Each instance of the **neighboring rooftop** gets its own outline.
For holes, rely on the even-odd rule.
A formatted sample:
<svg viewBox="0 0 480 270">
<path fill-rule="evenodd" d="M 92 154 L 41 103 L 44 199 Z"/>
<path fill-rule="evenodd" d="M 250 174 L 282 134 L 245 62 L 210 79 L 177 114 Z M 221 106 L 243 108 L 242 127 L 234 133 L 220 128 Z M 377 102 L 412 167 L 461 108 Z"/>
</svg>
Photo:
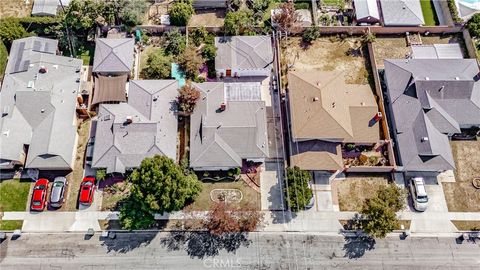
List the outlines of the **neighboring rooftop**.
<svg viewBox="0 0 480 270">
<path fill-rule="evenodd" d="M 454 43 L 450 44 L 444 44 L 422 45 L 417 45 L 411 46 L 412 52 L 412 58 L 417 59 L 462 59 L 463 57 L 462 51 L 458 43 Z"/>
<path fill-rule="evenodd" d="M 191 118 L 190 143 L 190 166 L 194 168 L 230 168 L 242 166 L 242 159 L 261 159 L 269 156 L 268 145 L 265 102 L 260 100 L 259 96 L 255 93 L 255 89 L 260 90 L 251 83 L 228 84 L 221 82 L 194 83 L 193 85 L 202 93 L 200 99 Z M 250 94 L 244 96 L 233 94 L 243 87 L 250 90 Z M 221 108 L 223 103 L 225 107 L 223 111 Z"/>
<path fill-rule="evenodd" d="M 113 172 L 124 173 L 128 169 L 137 167 L 145 157 L 151 157 L 157 154 L 166 156 L 176 160 L 177 130 L 177 113 L 175 100 L 178 94 L 178 82 L 174 80 L 131 80 L 129 88 L 129 96 L 128 103 L 112 104 L 101 104 L 99 108 L 92 164 L 93 168 L 106 168 L 108 173 Z"/>
<path fill-rule="evenodd" d="M 33 2 L 32 13 L 31 11 L 32 16 L 56 16 L 58 11 L 58 8 L 60 4 L 58 0 L 34 0 Z M 69 0 L 61 0 L 61 1 L 64 6 L 68 6 Z"/>
<path fill-rule="evenodd" d="M 273 54 L 270 36 L 224 36 L 224 37 L 215 37 L 215 45 L 217 48 L 217 54 L 215 60 L 215 69 L 263 69 L 268 68 L 273 61 Z"/>
<path fill-rule="evenodd" d="M 30 37 L 23 39 L 15 40 L 12 45 L 10 59 L 0 94 L 0 103 L 2 114 L 0 121 L 1 134 L 0 139 L 0 157 L 3 161 L 24 164 L 24 168 L 32 168 L 53 170 L 58 169 L 67 170 L 72 168 L 76 141 L 76 102 L 79 89 L 79 82 L 82 60 L 55 55 L 57 41 L 38 37 Z M 28 153 L 25 161 L 25 145 L 29 146 Z"/>
<path fill-rule="evenodd" d="M 96 44 L 94 57 L 93 70 L 91 71 L 98 73 L 130 73 L 132 69 L 133 65 L 134 57 L 134 39 L 132 38 L 109 39 L 105 38 L 96 38 Z"/>
<path fill-rule="evenodd" d="M 459 133 L 461 128 L 467 128 L 480 125 L 480 85 L 478 81 L 479 68 L 475 59 L 394 59 L 385 60 L 385 73 L 388 90 L 389 99 L 392 104 L 393 114 L 393 121 L 396 131 L 397 143 L 399 150 L 399 158 L 405 170 L 414 171 L 439 171 L 451 169 L 455 167 L 448 138 L 445 134 Z"/>
<path fill-rule="evenodd" d="M 356 15 L 357 20 L 366 19 L 375 19 L 379 20 L 380 18 L 377 2 L 377 0 L 354 0 L 355 13 Z"/>
<path fill-rule="evenodd" d="M 425 24 L 422 10 L 420 0 L 380 0 L 380 2 L 384 24 L 387 26 L 416 26 Z"/>
</svg>

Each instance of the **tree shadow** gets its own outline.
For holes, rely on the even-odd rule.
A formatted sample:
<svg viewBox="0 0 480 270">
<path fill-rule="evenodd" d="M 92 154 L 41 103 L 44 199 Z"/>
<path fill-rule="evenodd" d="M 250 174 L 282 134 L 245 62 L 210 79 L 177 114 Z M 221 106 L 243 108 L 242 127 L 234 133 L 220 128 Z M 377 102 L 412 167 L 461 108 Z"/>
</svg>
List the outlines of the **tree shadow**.
<svg viewBox="0 0 480 270">
<path fill-rule="evenodd" d="M 149 245 L 154 238 L 157 234 L 157 232 L 132 232 L 124 233 L 116 232 L 116 238 L 112 239 L 108 237 L 100 237 L 99 241 L 103 241 L 102 246 L 106 247 L 108 253 L 113 251 L 119 253 L 127 253 L 137 248 Z"/>
<path fill-rule="evenodd" d="M 169 236 L 161 240 L 161 244 L 170 251 L 177 251 L 183 248 L 191 258 L 197 258 L 202 259 L 206 257 L 213 257 L 218 255 L 221 250 L 224 250 L 230 253 L 235 253 L 237 249 L 243 246 L 248 247 L 252 241 L 248 239 L 248 233 L 243 232 L 235 233 L 228 233 L 221 235 L 215 235 L 207 232 L 172 231 L 174 232 L 170 232 Z"/>
<path fill-rule="evenodd" d="M 344 257 L 346 257 L 350 259 L 357 259 L 361 257 L 363 257 L 366 252 L 366 251 L 373 250 L 375 247 L 376 242 L 374 238 L 370 236 L 364 235 L 358 235 L 360 236 L 355 236 L 353 237 L 349 236 L 345 236 L 345 240 L 346 242 L 343 247 L 343 249 L 345 253 Z"/>
</svg>

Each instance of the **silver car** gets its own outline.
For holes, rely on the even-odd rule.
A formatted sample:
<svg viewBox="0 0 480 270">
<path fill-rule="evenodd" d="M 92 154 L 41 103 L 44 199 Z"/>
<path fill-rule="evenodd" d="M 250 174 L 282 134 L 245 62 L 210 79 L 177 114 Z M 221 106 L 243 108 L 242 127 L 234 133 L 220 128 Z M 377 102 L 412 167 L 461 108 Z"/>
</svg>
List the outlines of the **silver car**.
<svg viewBox="0 0 480 270">
<path fill-rule="evenodd" d="M 68 184 L 68 182 L 65 177 L 56 177 L 54 180 L 51 191 L 50 196 L 50 206 L 54 207 L 55 208 L 60 208 L 62 205 L 64 201 L 64 196 L 65 190 Z"/>
<path fill-rule="evenodd" d="M 410 189 L 415 210 L 422 212 L 426 210 L 428 205 L 428 194 L 427 196 L 424 180 L 422 177 L 415 177 L 410 179 Z"/>
</svg>

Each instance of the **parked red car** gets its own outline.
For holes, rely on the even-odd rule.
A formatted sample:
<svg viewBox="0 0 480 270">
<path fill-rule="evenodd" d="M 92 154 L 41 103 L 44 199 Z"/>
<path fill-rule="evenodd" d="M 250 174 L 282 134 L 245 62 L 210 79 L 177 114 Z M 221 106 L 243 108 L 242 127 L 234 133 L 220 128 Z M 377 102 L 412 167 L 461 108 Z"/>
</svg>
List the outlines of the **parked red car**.
<svg viewBox="0 0 480 270">
<path fill-rule="evenodd" d="M 95 177 L 93 176 L 85 176 L 83 180 L 80 185 L 79 200 L 80 204 L 88 206 L 92 204 L 94 195 L 95 187 Z"/>
<path fill-rule="evenodd" d="M 34 186 L 31 201 L 31 205 L 30 209 L 33 211 L 43 211 L 44 208 L 46 204 L 46 198 L 49 180 L 43 178 L 38 180 L 37 180 Z"/>
</svg>

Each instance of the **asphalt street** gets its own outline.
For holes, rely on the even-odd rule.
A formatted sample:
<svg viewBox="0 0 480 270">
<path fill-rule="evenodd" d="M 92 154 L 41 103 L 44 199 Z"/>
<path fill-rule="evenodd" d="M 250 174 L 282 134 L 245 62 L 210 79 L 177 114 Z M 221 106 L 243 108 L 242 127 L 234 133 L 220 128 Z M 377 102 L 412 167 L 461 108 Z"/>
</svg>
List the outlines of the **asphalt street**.
<svg viewBox="0 0 480 270">
<path fill-rule="evenodd" d="M 5 240 L 0 246 L 0 270 L 17 269 L 162 269 L 339 269 L 480 269 L 480 244 L 471 242 L 457 243 L 454 238 L 408 238 L 404 241 L 394 237 L 383 240 L 377 240 L 352 238 L 346 239 L 340 236 L 324 236 L 289 233 L 254 233 L 247 235 L 235 235 L 221 238 L 199 233 L 133 233 L 117 234 L 116 239 L 103 239 L 98 233 L 88 240 L 83 234 L 24 234 L 16 240 Z"/>
</svg>

